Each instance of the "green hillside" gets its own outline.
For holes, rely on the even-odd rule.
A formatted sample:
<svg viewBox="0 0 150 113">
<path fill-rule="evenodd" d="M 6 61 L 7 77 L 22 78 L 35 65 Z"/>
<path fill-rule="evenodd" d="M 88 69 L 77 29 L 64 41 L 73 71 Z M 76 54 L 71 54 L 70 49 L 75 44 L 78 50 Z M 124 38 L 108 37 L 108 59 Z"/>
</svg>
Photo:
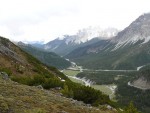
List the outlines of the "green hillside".
<svg viewBox="0 0 150 113">
<path fill-rule="evenodd" d="M 59 69 L 63 69 L 68 68 L 71 64 L 71 63 L 58 55 L 53 52 L 48 52 L 42 49 L 36 48 L 30 45 L 19 45 L 22 49 L 35 57 L 43 63 L 49 66 L 53 66 Z"/>
<path fill-rule="evenodd" d="M 89 46 L 82 47 L 75 50 L 66 56 L 66 57 L 75 62 L 79 65 L 83 66 L 84 68 L 93 69 L 119 69 L 136 70 L 137 67 L 140 66 L 150 63 L 150 56 L 149 52 L 150 48 L 150 42 L 145 44 L 141 44 L 142 41 L 140 41 L 134 44 L 128 45 L 125 46 L 115 50 L 113 50 L 115 46 L 116 45 L 109 42 L 103 41 L 99 41 L 101 42 L 98 42 Z M 92 52 L 89 52 L 90 51 Z"/>
</svg>

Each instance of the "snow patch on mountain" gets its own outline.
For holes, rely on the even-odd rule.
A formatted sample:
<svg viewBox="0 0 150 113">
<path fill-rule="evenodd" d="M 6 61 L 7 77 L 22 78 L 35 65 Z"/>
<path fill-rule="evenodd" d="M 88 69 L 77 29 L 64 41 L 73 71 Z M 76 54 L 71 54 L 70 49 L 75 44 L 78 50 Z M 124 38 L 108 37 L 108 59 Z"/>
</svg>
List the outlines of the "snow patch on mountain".
<svg viewBox="0 0 150 113">
<path fill-rule="evenodd" d="M 65 42 L 68 46 L 69 43 L 73 43 L 77 44 L 84 43 L 96 37 L 100 39 L 106 40 L 111 38 L 117 35 L 118 31 L 117 29 L 113 28 L 101 29 L 103 28 L 97 27 L 87 27 L 89 28 L 85 28 L 81 30 L 80 30 L 74 35 L 65 35 L 61 37 L 57 38 L 60 40 L 65 40 Z"/>
<path fill-rule="evenodd" d="M 150 36 L 146 37 L 148 38 L 145 38 L 143 43 L 141 44 L 144 44 L 150 41 Z"/>
</svg>

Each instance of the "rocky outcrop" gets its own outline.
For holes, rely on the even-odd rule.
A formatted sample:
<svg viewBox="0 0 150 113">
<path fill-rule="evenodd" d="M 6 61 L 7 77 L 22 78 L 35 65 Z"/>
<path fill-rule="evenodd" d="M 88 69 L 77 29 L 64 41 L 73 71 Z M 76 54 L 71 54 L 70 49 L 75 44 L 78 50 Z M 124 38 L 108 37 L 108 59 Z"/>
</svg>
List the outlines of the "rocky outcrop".
<svg viewBox="0 0 150 113">
<path fill-rule="evenodd" d="M 142 89 L 150 89 L 150 83 L 145 77 L 141 77 L 137 79 L 132 82 L 131 85 L 132 85 L 137 88 Z"/>
<path fill-rule="evenodd" d="M 9 80 L 9 77 L 7 73 L 5 72 L 0 72 L 0 76 L 2 76 L 2 79 L 7 80 Z"/>
</svg>

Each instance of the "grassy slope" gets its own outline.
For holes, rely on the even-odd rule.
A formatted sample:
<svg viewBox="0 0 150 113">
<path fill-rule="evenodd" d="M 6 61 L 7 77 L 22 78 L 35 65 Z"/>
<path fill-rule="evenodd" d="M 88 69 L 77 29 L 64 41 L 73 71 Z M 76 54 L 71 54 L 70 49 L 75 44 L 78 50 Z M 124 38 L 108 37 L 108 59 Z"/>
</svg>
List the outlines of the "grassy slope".
<svg viewBox="0 0 150 113">
<path fill-rule="evenodd" d="M 63 113 L 64 111 L 68 113 L 115 113 L 115 112 L 107 110 L 97 110 L 97 108 L 89 108 L 83 105 L 78 104 L 80 103 L 75 104 L 69 99 L 63 97 L 56 94 L 52 91 L 45 90 L 41 90 L 37 88 L 19 84 L 14 82 L 10 80 L 4 81 L 0 76 L 0 113 L 5 113 L 9 112 L 14 113 Z"/>
<path fill-rule="evenodd" d="M 69 80 L 67 77 L 66 77 L 55 68 L 50 66 L 48 67 L 42 63 L 32 56 L 22 50 L 7 39 L 0 37 L 0 50 L 3 46 L 4 47 L 7 49 L 6 51 L 1 53 L 0 56 L 0 70 L 3 70 L 7 72 L 7 74 L 9 70 L 10 75 L 17 76 L 21 76 L 19 77 L 26 76 L 31 77 L 36 75 L 52 77 L 60 76 L 61 78 Z"/>
<path fill-rule="evenodd" d="M 74 70 L 63 70 L 63 73 L 70 76 L 74 76 L 78 74 L 79 72 L 80 74 L 80 71 Z"/>
</svg>

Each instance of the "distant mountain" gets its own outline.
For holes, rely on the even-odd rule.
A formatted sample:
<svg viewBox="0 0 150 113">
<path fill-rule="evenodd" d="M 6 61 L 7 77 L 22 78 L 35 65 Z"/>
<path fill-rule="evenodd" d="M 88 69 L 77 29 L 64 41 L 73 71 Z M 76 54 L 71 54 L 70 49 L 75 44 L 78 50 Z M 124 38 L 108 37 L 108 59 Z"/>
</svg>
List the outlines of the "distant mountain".
<svg viewBox="0 0 150 113">
<path fill-rule="evenodd" d="M 43 48 L 43 45 L 45 44 L 37 43 L 32 43 L 34 44 L 29 44 L 37 48 Z"/>
<path fill-rule="evenodd" d="M 25 44 L 21 42 L 20 41 L 17 45 L 23 49 L 25 51 L 32 55 L 38 59 L 43 63 L 49 66 L 53 66 L 59 69 L 64 69 L 69 67 L 70 65 L 71 67 L 71 63 L 63 58 L 64 57 L 61 57 L 55 53 L 53 52 L 48 52 L 42 49 L 35 47 L 33 47 L 33 46 L 29 44 Z"/>
<path fill-rule="evenodd" d="M 102 69 L 135 69 L 139 66 L 146 65 L 144 64 L 150 63 L 150 15 L 149 13 L 141 16 L 133 22 L 126 28 L 122 31 L 118 33 L 119 34 L 111 39 L 105 40 L 100 40 L 100 41 L 90 45 L 78 48 L 67 55 L 65 56 L 68 58 L 76 62 L 77 62 L 78 65 L 81 65 L 85 67 L 85 68 Z"/>
<path fill-rule="evenodd" d="M 23 43 L 31 45 L 37 48 L 43 48 L 44 42 L 45 41 L 30 41 L 32 42 L 27 41 L 29 42 L 25 42 Z"/>
<path fill-rule="evenodd" d="M 63 56 L 66 55 L 75 49 L 79 47 L 80 47 L 91 44 L 98 41 L 98 40 L 107 39 L 108 39 L 114 36 L 118 33 L 118 30 L 114 28 L 109 28 L 104 30 L 98 27 L 89 27 L 89 28 L 81 30 L 79 30 L 77 34 L 73 35 L 64 35 L 63 37 L 55 39 L 56 40 L 51 41 L 44 45 L 44 49 L 50 51 L 51 51 Z M 98 38 L 96 39 L 92 40 L 94 39 L 92 38 Z"/>
</svg>

